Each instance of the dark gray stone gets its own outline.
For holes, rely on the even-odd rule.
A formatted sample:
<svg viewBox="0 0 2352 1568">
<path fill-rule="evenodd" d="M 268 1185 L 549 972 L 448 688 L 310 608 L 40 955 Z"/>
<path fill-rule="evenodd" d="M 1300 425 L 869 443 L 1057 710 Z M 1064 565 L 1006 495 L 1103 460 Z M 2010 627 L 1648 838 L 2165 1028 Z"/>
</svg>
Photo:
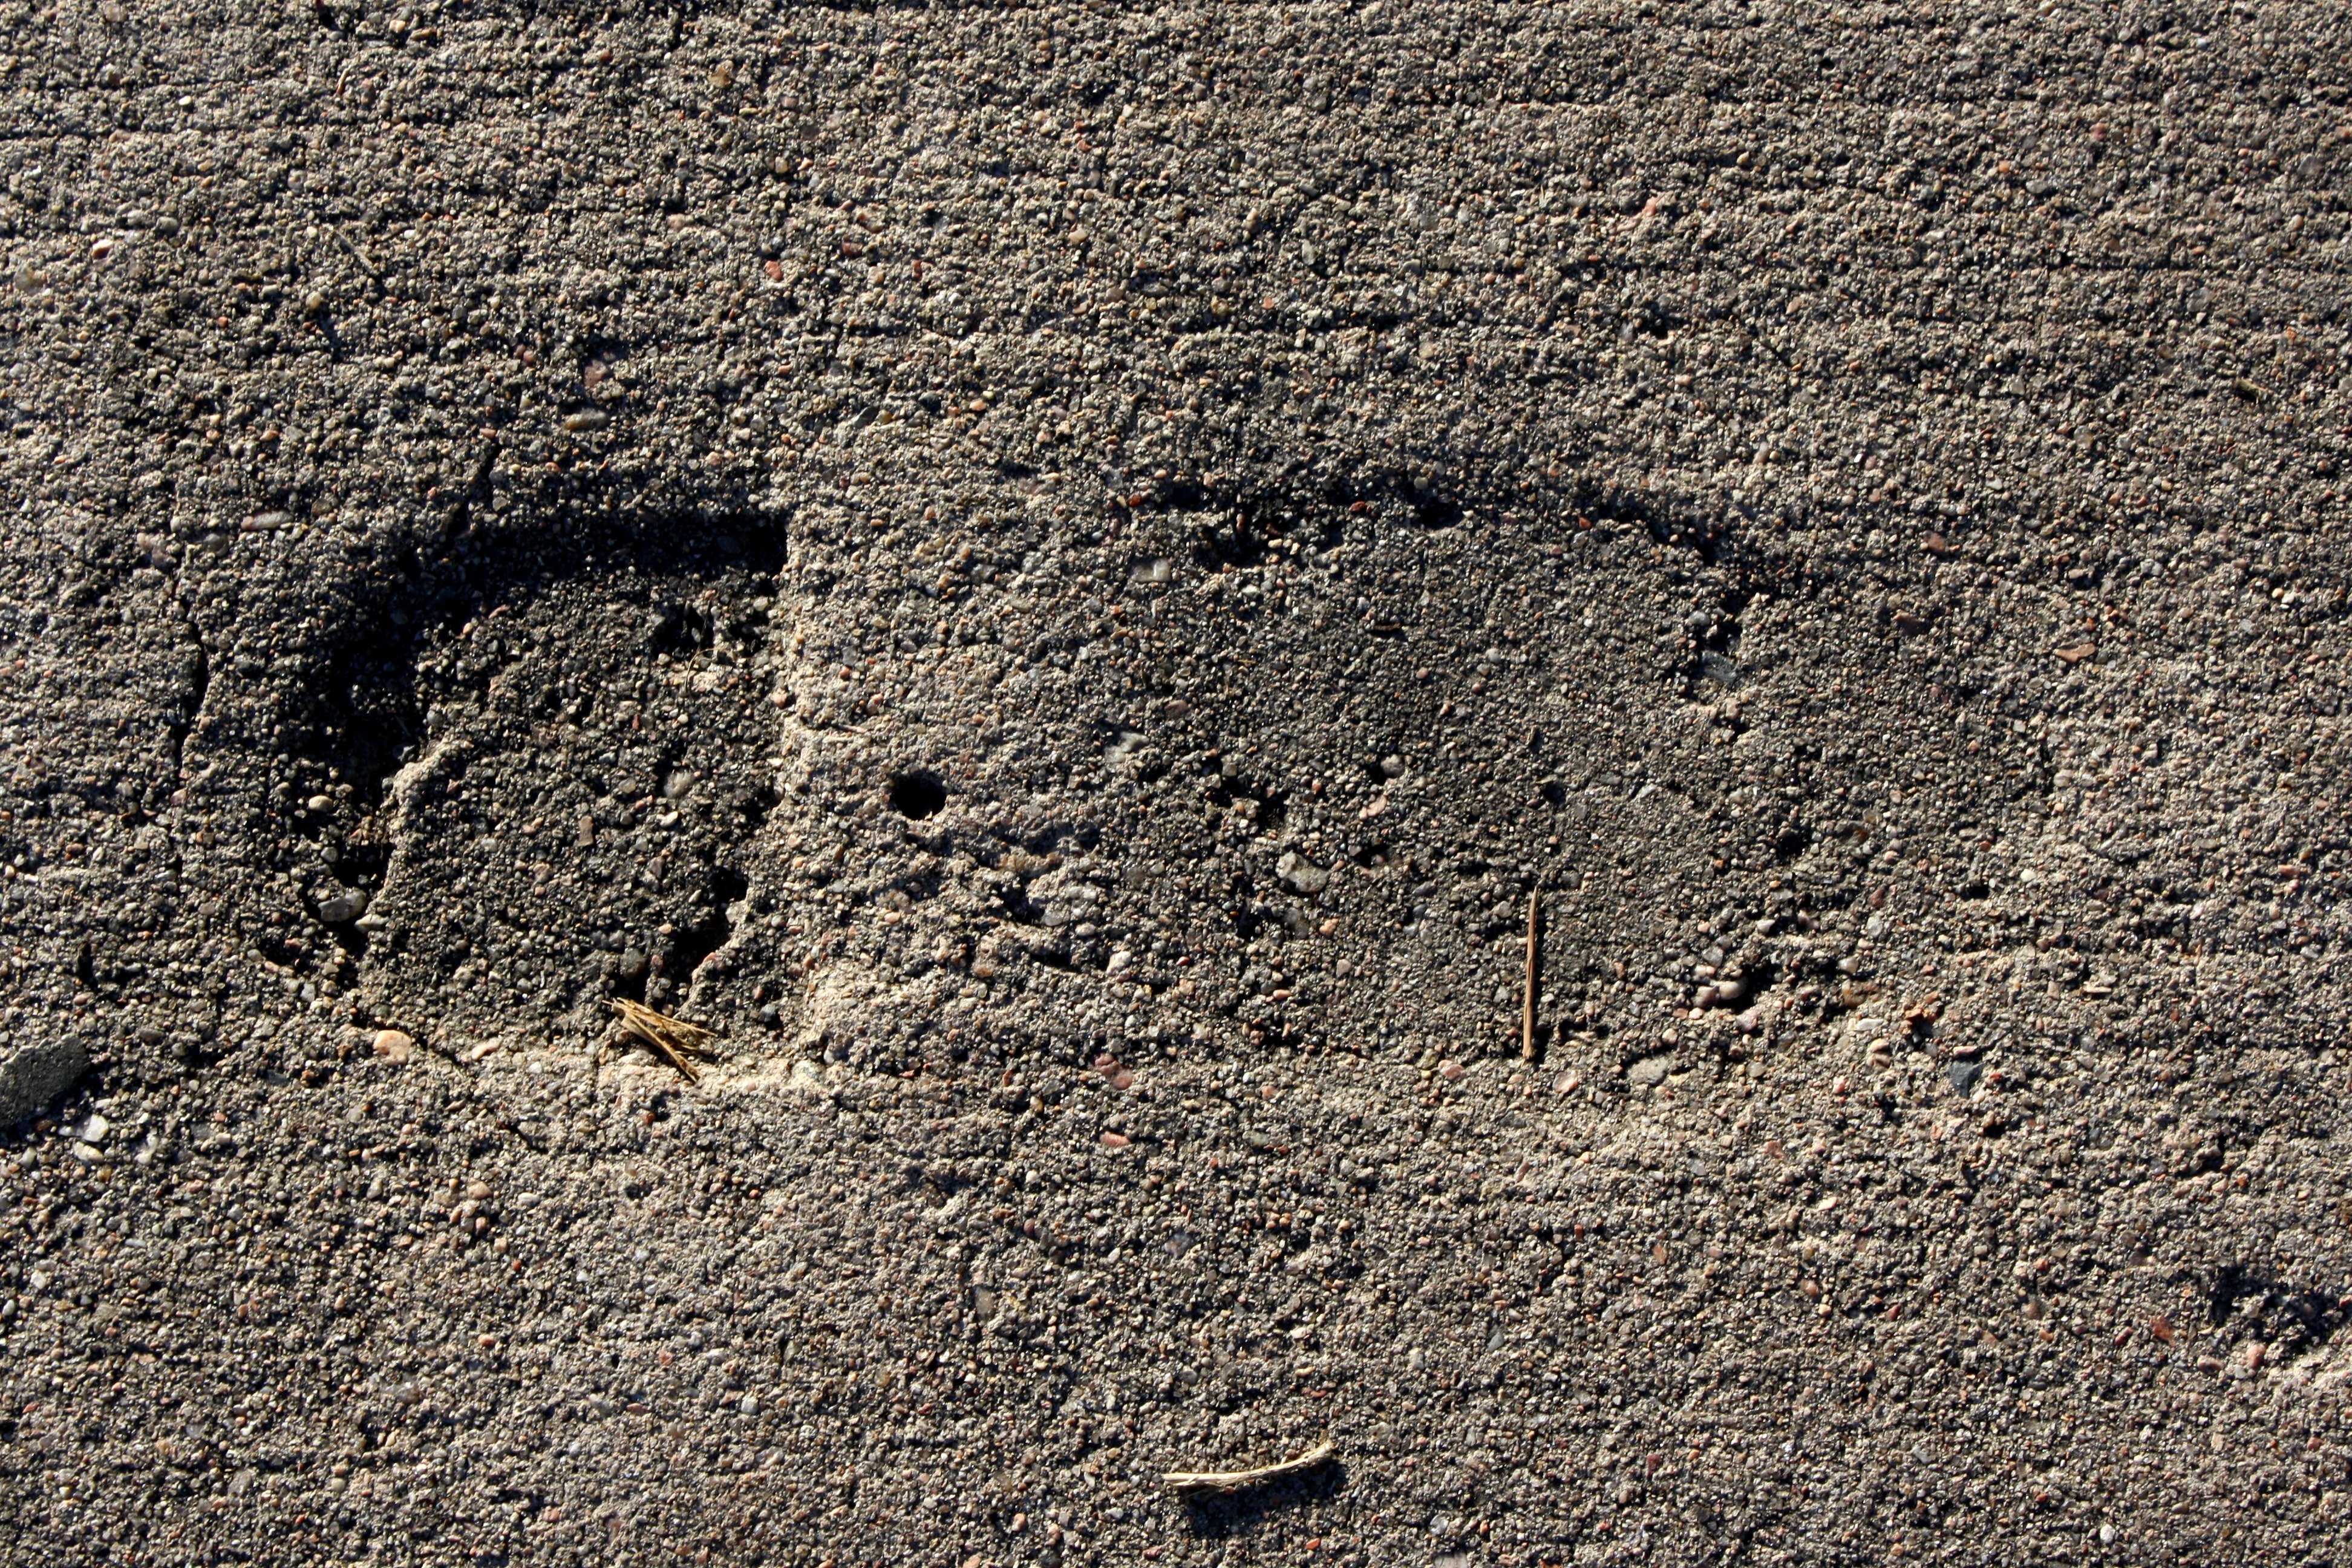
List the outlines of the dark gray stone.
<svg viewBox="0 0 2352 1568">
<path fill-rule="evenodd" d="M 0 1047 L 0 1125 L 11 1124 L 36 1115 L 68 1089 L 89 1067 L 88 1053 L 79 1042 L 69 1037 L 54 1037 Z"/>
</svg>

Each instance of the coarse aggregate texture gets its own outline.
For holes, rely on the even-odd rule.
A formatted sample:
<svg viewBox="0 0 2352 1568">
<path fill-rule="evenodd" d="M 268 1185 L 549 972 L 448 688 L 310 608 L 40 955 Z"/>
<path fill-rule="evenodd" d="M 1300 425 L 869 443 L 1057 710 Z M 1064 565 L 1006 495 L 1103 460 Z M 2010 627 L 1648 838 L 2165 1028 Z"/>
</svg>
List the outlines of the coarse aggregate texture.
<svg viewBox="0 0 2352 1568">
<path fill-rule="evenodd" d="M 2344 1561 L 2352 1489 L 2347 921 L 2347 20 L 2334 8 L 1330 5 L 693 8 L 10 2 L 1 64 L 0 921 L 5 1071 L 84 1051 L 90 1068 L 0 1151 L 0 1559 L 26 1563 L 1378 1563 Z M 692 1087 L 614 1029 L 614 997 L 714 1027 L 720 1056 Z M 1329 1437 L 1332 1463 L 1230 1499 L 1172 1497 L 1159 1473 L 1271 1464 Z M 1544 909 L 1538 1058 L 1517 1039 L 1528 894 Z"/>
</svg>

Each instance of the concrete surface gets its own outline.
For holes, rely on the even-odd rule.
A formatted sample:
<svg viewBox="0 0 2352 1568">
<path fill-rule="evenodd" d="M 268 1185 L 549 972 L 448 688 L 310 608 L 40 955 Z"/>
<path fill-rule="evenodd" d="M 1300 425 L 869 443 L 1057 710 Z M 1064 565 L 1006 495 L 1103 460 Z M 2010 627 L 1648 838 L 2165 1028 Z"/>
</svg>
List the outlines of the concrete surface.
<svg viewBox="0 0 2352 1568">
<path fill-rule="evenodd" d="M 1417 6 L 643 9 L 100 3 L 7 11 L 0 643 L 0 1040 L 73 1042 L 94 1068 L 0 1155 L 0 1557 L 28 1563 L 1702 1563 L 2336 1561 L 2345 1556 L 2344 664 L 2345 22 L 2326 8 Z M 612 1031 L 614 995 L 708 1023 L 723 1048 L 693 1087 Z M 1276 1486 L 1187 1502 L 1159 1474 L 1275 1463 L 1329 1437 L 1333 1461 Z M 1545 908 L 1538 1059 L 1517 1039 L 1524 906 Z"/>
</svg>

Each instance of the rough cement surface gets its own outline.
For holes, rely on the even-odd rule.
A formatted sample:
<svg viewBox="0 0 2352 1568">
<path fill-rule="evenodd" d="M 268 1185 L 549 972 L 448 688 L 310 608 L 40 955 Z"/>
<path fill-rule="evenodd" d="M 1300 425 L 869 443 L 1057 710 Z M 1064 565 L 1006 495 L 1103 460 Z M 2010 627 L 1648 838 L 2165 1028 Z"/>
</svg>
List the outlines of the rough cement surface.
<svg viewBox="0 0 2352 1568">
<path fill-rule="evenodd" d="M 2347 1554 L 2346 793 L 2346 23 L 2328 8 L 1426 6 L 678 9 L 74 2 L 5 14 L 0 586 L 0 1040 L 77 1042 L 95 1069 L 0 1158 L 0 1558 L 21 1563 L 1699 1563 L 2341 1561 Z M 612 1034 L 614 995 L 709 1023 L 722 1057 L 693 1088 Z M 1328 1436 L 1333 1462 L 1267 1489 L 1187 1503 L 1155 1477 L 1279 1461 Z M 1546 909 L 1538 1061 L 1519 1058 L 1520 926 L 1530 890 Z"/>
</svg>

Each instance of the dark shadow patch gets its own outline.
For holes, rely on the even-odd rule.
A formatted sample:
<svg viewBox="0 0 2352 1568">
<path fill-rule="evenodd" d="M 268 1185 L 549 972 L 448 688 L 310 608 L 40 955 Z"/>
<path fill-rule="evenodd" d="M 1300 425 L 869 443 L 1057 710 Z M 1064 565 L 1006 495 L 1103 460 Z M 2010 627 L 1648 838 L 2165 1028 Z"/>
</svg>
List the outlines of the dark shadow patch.
<svg viewBox="0 0 2352 1568">
<path fill-rule="evenodd" d="M 1257 898 L 1255 886 L 1247 872 L 1236 872 L 1232 875 L 1225 903 L 1235 934 L 1244 943 L 1251 940 L 1265 928 L 1265 911 Z"/>
<path fill-rule="evenodd" d="M 1444 531 L 1462 523 L 1471 515 L 1465 500 L 1452 492 L 1439 467 L 1386 466 L 1320 471 L 1300 459 L 1260 482 L 1223 480 L 1214 486 L 1186 478 L 1161 480 L 1140 498 L 1169 511 L 1194 516 L 1191 542 L 1194 563 L 1205 569 L 1255 567 L 1282 549 L 1327 551 L 1349 540 L 1352 523 L 1376 514 L 1409 519 L 1425 531 Z"/>
<path fill-rule="evenodd" d="M 423 730 L 414 668 L 415 617 L 403 595 L 380 610 L 368 639 L 351 641 L 331 650 L 320 676 L 310 684 L 314 696 L 299 751 L 322 764 L 329 779 L 351 783 L 363 810 L 381 804 L 389 776 L 414 755 Z"/>
<path fill-rule="evenodd" d="M 661 955 L 663 978 L 677 985 L 688 984 L 698 967 L 730 939 L 734 929 L 728 910 L 745 897 L 750 884 L 742 873 L 730 867 L 714 868 L 699 900 L 703 914 L 694 924 L 676 931 L 667 952 Z"/>
<path fill-rule="evenodd" d="M 1255 834 L 1278 832 L 1287 815 L 1287 793 L 1237 773 L 1231 774 L 1218 773 L 1212 778 L 1204 793 L 1206 800 L 1219 811 L 1230 810 L 1237 802 L 1244 802 Z"/>
<path fill-rule="evenodd" d="M 1263 523 L 1255 523 L 1249 513 L 1231 510 L 1204 519 L 1194 525 L 1192 542 L 1194 563 L 1204 571 L 1215 571 L 1226 566 L 1248 568 L 1263 563 L 1272 533 Z"/>
<path fill-rule="evenodd" d="M 429 524 L 405 543 L 387 548 L 329 590 L 324 634 L 304 654 L 316 674 L 298 686 L 310 696 L 275 773 L 292 787 L 278 810 L 279 832 L 311 840 L 337 882 L 381 903 L 411 878 L 394 867 L 401 814 L 388 797 L 392 777 L 425 752 L 428 707 L 454 705 L 495 767 L 457 798 L 425 791 L 434 834 L 535 824 L 521 847 L 544 859 L 541 885 L 583 887 L 581 860 L 604 855 L 627 823 L 613 816 L 614 801 L 653 797 L 680 763 L 685 737 L 615 733 L 615 704 L 644 700 L 662 658 L 695 661 L 721 641 L 756 638 L 785 548 L 785 517 L 738 497 L 655 483 L 636 495 L 565 479 L 499 513 L 483 507 L 471 531 L 444 547 Z M 632 974 L 596 962 L 584 939 L 520 955 L 494 942 L 479 953 L 485 962 L 516 963 L 530 976 L 527 994 L 549 1008 L 583 991 L 656 1003 L 731 936 L 724 908 L 744 894 L 740 874 L 704 867 L 701 883 L 678 881 L 690 864 L 755 835 L 781 800 L 773 787 L 741 776 L 716 784 L 709 805 L 665 795 L 656 810 L 702 816 L 704 848 L 659 856 L 641 883 L 639 861 L 609 883 L 617 901 L 677 929 L 670 941 L 633 948 L 649 961 Z M 366 958 L 362 992 L 394 1007 L 421 1005 L 418 986 L 432 990 L 431 1005 L 454 1016 L 490 994 L 478 975 L 459 985 L 431 972 L 426 958 L 455 933 L 438 902 L 402 910 L 396 897 L 386 911 L 406 933 L 404 942 L 372 942 L 357 921 L 300 931 L 313 952 Z M 604 664 L 590 668 L 566 656 L 557 630 L 562 614 L 599 612 L 572 589 L 610 595 Z M 568 779 L 516 738 L 573 725 L 610 739 L 577 757 Z M 495 879 L 516 902 L 530 895 L 520 866 Z M 479 816 L 488 799 L 516 815 L 510 824 Z M 684 910 L 663 893 L 665 857 L 668 887 L 689 892 Z M 541 773 L 539 803 L 514 775 Z M 419 871 L 420 888 L 451 873 L 439 865 Z M 333 808 L 312 813 L 304 803 L 316 793 L 330 796 Z M 541 490 L 542 476 L 525 470 L 515 483 Z M 702 763 L 696 776 L 723 776 Z"/>
<path fill-rule="evenodd" d="M 2207 1294 L 2208 1326 L 2227 1334 L 2232 1342 L 2261 1342 L 2268 1360 L 2289 1361 L 2326 1345 L 2347 1320 L 2347 1299 L 2340 1291 L 2315 1289 L 2289 1283 L 2267 1272 L 2240 1264 L 2219 1269 Z"/>
<path fill-rule="evenodd" d="M 606 974 L 606 992 L 608 995 L 645 1004 L 647 998 L 647 989 L 653 978 L 650 956 L 643 952 L 630 952 L 620 955 Z"/>
<path fill-rule="evenodd" d="M 583 372 L 590 366 L 596 366 L 601 372 L 618 366 L 627 359 L 632 350 L 632 344 L 626 340 L 602 333 L 591 332 L 580 340 L 577 352 Z"/>
<path fill-rule="evenodd" d="M 648 651 L 677 657 L 709 648 L 718 631 L 713 617 L 699 607 L 667 600 L 656 605 L 648 628 Z"/>
<path fill-rule="evenodd" d="M 947 796 L 946 785 L 937 775 L 924 770 L 893 775 L 888 782 L 887 798 L 891 808 L 908 819 L 920 820 L 933 816 L 945 806 Z"/>
<path fill-rule="evenodd" d="M 769 785 L 754 785 L 737 790 L 726 798 L 723 807 L 736 818 L 738 835 L 747 838 L 761 828 L 782 798 L 778 791 Z"/>
<path fill-rule="evenodd" d="M 320 675 L 307 685 L 316 693 L 293 751 L 352 786 L 362 814 L 381 805 L 389 777 L 416 754 L 424 735 L 417 661 L 435 633 L 576 581 L 621 577 L 705 583 L 741 574 L 749 591 L 763 590 L 784 563 L 787 521 L 780 515 L 716 503 L 652 512 L 634 511 L 609 497 L 591 494 L 560 523 L 520 508 L 495 527 L 478 527 L 446 553 L 413 547 L 391 552 L 342 584 L 337 615 L 324 618 L 341 634 L 310 654 Z M 678 654 L 709 647 L 717 626 L 711 613 L 673 595 L 657 602 L 646 626 L 651 652 Z"/>
<path fill-rule="evenodd" d="M 201 632 L 191 623 L 183 622 L 178 628 L 185 640 L 185 647 L 178 656 L 179 678 L 171 700 L 163 708 L 162 717 L 172 755 L 172 777 L 176 780 L 184 768 L 187 741 L 199 716 L 203 713 L 213 675 L 212 664 L 202 642 Z"/>
<path fill-rule="evenodd" d="M 1186 1529 L 1194 1539 L 1222 1541 L 1246 1534 L 1272 1516 L 1337 1498 L 1345 1490 L 1349 1477 L 1345 1465 L 1333 1458 L 1303 1474 L 1224 1494 L 1188 1497 L 1184 1502 Z"/>
<path fill-rule="evenodd" d="M 935 898 L 939 895 L 941 880 L 937 869 L 898 877 L 880 894 L 877 900 L 884 908 L 903 913 L 910 910 L 917 904 Z"/>
<path fill-rule="evenodd" d="M 1424 529 L 1434 531 L 1457 526 L 1464 520 L 1464 510 L 1459 502 L 1443 495 L 1430 494 L 1416 497 L 1412 508 L 1414 519 Z"/>
</svg>

